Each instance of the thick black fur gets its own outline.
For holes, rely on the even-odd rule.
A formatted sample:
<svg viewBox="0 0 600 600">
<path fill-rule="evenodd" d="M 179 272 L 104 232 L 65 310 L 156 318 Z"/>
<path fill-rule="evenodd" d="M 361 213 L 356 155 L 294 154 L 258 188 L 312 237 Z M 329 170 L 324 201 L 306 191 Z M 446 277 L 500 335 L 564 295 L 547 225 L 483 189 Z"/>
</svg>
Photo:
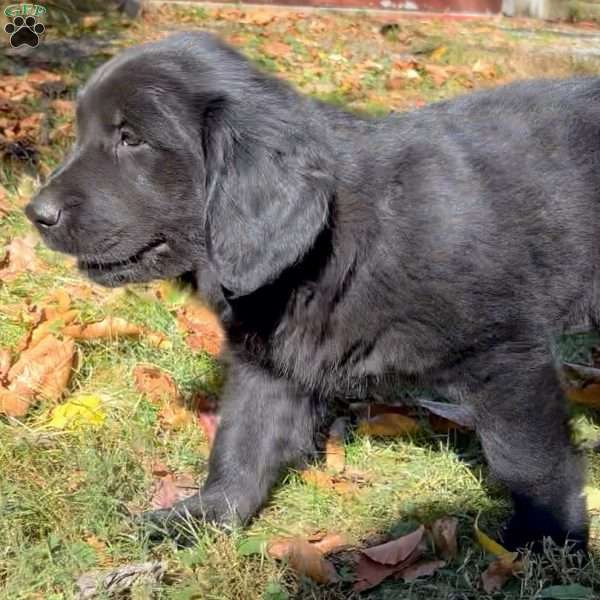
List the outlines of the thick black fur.
<svg viewBox="0 0 600 600">
<path fill-rule="evenodd" d="M 77 113 L 78 138 L 71 155 L 26 210 L 52 248 L 78 256 L 81 269 L 97 282 L 111 286 L 194 272 L 201 295 L 218 311 L 227 333 L 229 372 L 219 429 L 210 459 L 209 473 L 200 494 L 177 505 L 176 512 L 221 522 L 234 518 L 246 521 L 260 509 L 282 469 L 315 452 L 315 435 L 331 397 L 366 398 L 376 390 L 408 381 L 429 387 L 471 408 L 491 471 L 513 492 L 515 513 L 506 535 L 512 547 L 551 535 L 559 543 L 568 538 L 585 548 L 587 529 L 581 460 L 570 444 L 566 410 L 553 359 L 552 339 L 568 322 L 600 317 L 600 79 L 524 82 L 383 119 L 364 119 L 297 94 L 287 84 L 255 70 L 244 58 L 206 33 L 189 33 L 129 50 L 100 68 L 80 94 Z M 158 520 L 174 515 L 168 511 L 153 515 Z"/>
</svg>

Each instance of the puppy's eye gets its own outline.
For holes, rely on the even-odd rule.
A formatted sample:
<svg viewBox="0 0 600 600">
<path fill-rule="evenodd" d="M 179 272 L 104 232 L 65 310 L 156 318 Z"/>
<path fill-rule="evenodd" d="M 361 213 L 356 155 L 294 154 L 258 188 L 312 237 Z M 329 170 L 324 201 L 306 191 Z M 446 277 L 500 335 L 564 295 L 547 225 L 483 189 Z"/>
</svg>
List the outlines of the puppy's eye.
<svg viewBox="0 0 600 600">
<path fill-rule="evenodd" d="M 121 129 L 120 136 L 120 141 L 122 145 L 127 146 L 137 146 L 141 144 L 142 140 L 134 133 L 130 130 L 126 129 Z"/>
</svg>

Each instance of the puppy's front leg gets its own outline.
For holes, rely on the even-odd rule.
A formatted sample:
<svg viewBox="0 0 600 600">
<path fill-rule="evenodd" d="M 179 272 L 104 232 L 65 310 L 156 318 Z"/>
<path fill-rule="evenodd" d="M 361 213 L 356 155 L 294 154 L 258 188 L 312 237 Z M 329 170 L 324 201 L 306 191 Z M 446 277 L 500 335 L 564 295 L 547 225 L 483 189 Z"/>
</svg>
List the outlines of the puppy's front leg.
<svg viewBox="0 0 600 600">
<path fill-rule="evenodd" d="M 266 499 L 270 489 L 278 478 L 283 468 L 299 462 L 316 451 L 315 437 L 325 406 L 311 395 L 302 392 L 290 382 L 275 377 L 259 367 L 236 362 L 230 368 L 222 402 L 221 419 L 210 456 L 208 476 L 199 493 L 176 504 L 172 508 L 147 513 L 147 519 L 169 530 L 183 519 L 191 517 L 218 523 L 245 522 L 257 512 Z"/>
<path fill-rule="evenodd" d="M 550 537 L 560 545 L 569 540 L 582 550 L 586 547 L 588 530 L 585 500 L 583 493 L 583 467 L 581 459 L 571 445 L 566 404 L 549 350 L 542 346 L 531 346 L 525 342 L 504 345 L 480 357 L 470 367 L 471 382 L 478 381 L 471 397 L 476 411 L 476 425 L 490 469 L 511 491 L 514 503 L 514 515 L 506 529 L 505 540 L 507 547 L 516 548 L 535 541 L 537 548 L 543 537 Z"/>
</svg>

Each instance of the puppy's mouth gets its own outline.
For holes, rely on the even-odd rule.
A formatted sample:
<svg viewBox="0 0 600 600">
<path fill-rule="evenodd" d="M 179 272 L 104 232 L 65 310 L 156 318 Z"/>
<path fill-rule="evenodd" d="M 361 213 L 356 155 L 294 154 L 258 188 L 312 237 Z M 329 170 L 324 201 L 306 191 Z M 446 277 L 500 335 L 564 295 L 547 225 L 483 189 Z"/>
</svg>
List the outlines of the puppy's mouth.
<svg viewBox="0 0 600 600">
<path fill-rule="evenodd" d="M 141 265 L 150 264 L 169 252 L 170 248 L 165 238 L 160 237 L 143 246 L 134 254 L 126 258 L 115 260 L 103 260 L 101 256 L 83 257 L 78 257 L 78 268 L 86 273 L 88 277 L 101 283 L 108 284 L 118 284 L 128 278 L 128 272 L 132 275 L 137 271 Z"/>
</svg>

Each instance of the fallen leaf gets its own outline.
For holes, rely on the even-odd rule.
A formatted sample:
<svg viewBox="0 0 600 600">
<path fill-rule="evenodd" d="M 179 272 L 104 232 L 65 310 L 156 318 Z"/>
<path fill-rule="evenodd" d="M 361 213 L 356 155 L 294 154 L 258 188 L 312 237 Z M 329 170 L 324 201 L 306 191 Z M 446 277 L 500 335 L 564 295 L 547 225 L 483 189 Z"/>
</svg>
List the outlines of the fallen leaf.
<svg viewBox="0 0 600 600">
<path fill-rule="evenodd" d="M 407 559 L 418 547 L 424 535 L 424 527 L 421 526 L 411 533 L 383 544 L 361 550 L 361 552 L 374 562 L 385 565 L 397 565 Z"/>
<path fill-rule="evenodd" d="M 357 491 L 357 486 L 351 481 L 342 476 L 338 477 L 317 469 L 307 469 L 301 472 L 302 479 L 307 483 L 323 490 L 332 491 L 342 495 L 353 493 Z"/>
<path fill-rule="evenodd" d="M 206 308 L 195 303 L 184 306 L 176 311 L 176 317 L 177 323 L 180 329 L 186 336 L 185 340 L 187 345 L 193 350 L 206 352 L 213 356 L 219 355 L 224 343 L 224 334 L 221 326 L 216 316 Z"/>
<path fill-rule="evenodd" d="M 11 208 L 6 199 L 6 194 L 5 190 L 1 185 L 0 187 L 0 217 L 2 217 L 9 213 L 11 210 Z"/>
<path fill-rule="evenodd" d="M 443 46 L 439 46 L 432 51 L 430 55 L 431 59 L 436 61 L 441 59 L 446 53 L 447 51 L 447 47 Z"/>
<path fill-rule="evenodd" d="M 147 364 L 139 364 L 134 367 L 133 372 L 134 384 L 137 391 L 145 395 L 149 401 L 155 404 L 160 404 L 164 401 L 169 402 L 176 402 L 180 397 L 177 387 L 172 377 L 155 365 Z"/>
<path fill-rule="evenodd" d="M 434 547 L 436 554 L 447 560 L 451 560 L 456 557 L 458 551 L 457 544 L 457 533 L 458 519 L 454 517 L 445 517 L 436 520 L 432 523 L 430 529 Z"/>
<path fill-rule="evenodd" d="M 6 248 L 6 256 L 4 260 L 5 265 L 0 268 L 0 281 L 11 281 L 25 271 L 34 271 L 39 269 L 42 263 L 36 256 L 35 249 L 39 238 L 34 234 L 29 234 L 22 238 L 16 238 L 11 241 Z"/>
<path fill-rule="evenodd" d="M 325 449 L 326 461 L 326 465 L 329 470 L 336 472 L 343 472 L 345 468 L 345 453 L 344 440 L 346 428 L 348 423 L 348 419 L 341 417 L 336 419 L 330 427 Z"/>
<path fill-rule="evenodd" d="M 406 582 L 411 582 L 420 577 L 428 577 L 434 574 L 438 570 L 446 565 L 445 561 L 439 560 L 431 560 L 429 561 L 422 561 L 409 566 L 398 573 L 397 577 L 401 578 Z"/>
<path fill-rule="evenodd" d="M 61 99 L 56 99 L 50 102 L 50 106 L 57 115 L 64 117 L 72 117 L 75 111 L 75 104 L 73 101 Z"/>
<path fill-rule="evenodd" d="M 571 402 L 584 405 L 593 408 L 600 408 L 600 383 L 591 383 L 580 388 L 571 388 L 566 390 L 566 396 Z"/>
<path fill-rule="evenodd" d="M 268 55 L 275 57 L 282 57 L 284 58 L 290 55 L 292 51 L 291 47 L 287 44 L 276 40 L 270 40 L 262 44 L 262 50 Z"/>
<path fill-rule="evenodd" d="M 349 542 L 346 536 L 339 534 L 327 534 L 320 539 L 311 544 L 324 555 L 337 551 L 344 547 L 348 546 Z"/>
<path fill-rule="evenodd" d="M 124 565 L 116 569 L 108 571 L 95 571 L 83 574 L 76 581 L 77 592 L 75 600 L 87 600 L 98 597 L 118 597 L 123 595 L 138 586 L 156 586 L 163 578 L 166 572 L 166 567 L 165 563 L 155 561 L 151 562 Z"/>
<path fill-rule="evenodd" d="M 87 428 L 93 428 L 101 426 L 105 420 L 105 416 L 102 399 L 95 395 L 82 395 L 71 399 L 64 403 L 57 406 L 52 410 L 50 419 L 46 425 L 48 427 L 59 429 L 72 431 Z"/>
<path fill-rule="evenodd" d="M 593 512 L 600 512 L 600 489 L 590 486 L 585 486 L 584 490 L 587 500 L 587 507 L 588 511 Z"/>
<path fill-rule="evenodd" d="M 133 324 L 122 318 L 109 316 L 102 320 L 91 324 L 71 325 L 64 328 L 63 333 L 68 336 L 78 340 L 96 340 L 100 339 L 124 337 L 145 338 L 157 347 L 169 347 L 170 344 L 164 335 L 156 333 L 147 332 L 143 327 Z"/>
<path fill-rule="evenodd" d="M 11 364 L 11 354 L 9 350 L 5 348 L 0 349 L 0 385 L 6 382 L 8 374 Z"/>
<path fill-rule="evenodd" d="M 510 555 L 512 556 L 516 553 L 512 553 L 497 542 L 481 531 L 478 525 L 479 513 L 474 524 L 474 529 L 477 542 L 485 551 L 497 557 L 502 557 Z"/>
<path fill-rule="evenodd" d="M 25 415 L 29 408 L 31 402 L 31 398 L 21 396 L 13 391 L 4 388 L 0 388 L 0 414 L 13 417 L 20 417 Z"/>
<path fill-rule="evenodd" d="M 75 351 L 74 340 L 67 338 L 60 340 L 52 335 L 48 335 L 34 347 L 23 352 L 8 372 L 9 389 L 30 402 L 38 396 L 49 400 L 56 401 L 63 395 L 69 380 L 75 357 Z"/>
<path fill-rule="evenodd" d="M 383 437 L 391 437 L 406 434 L 413 434 L 417 432 L 419 428 L 417 421 L 404 415 L 391 413 L 377 415 L 372 418 L 359 421 L 357 430 L 359 434 Z"/>
<path fill-rule="evenodd" d="M 176 402 L 166 402 L 159 411 L 157 417 L 162 427 L 166 429 L 176 430 L 194 423 L 194 414 L 184 406 Z"/>
<path fill-rule="evenodd" d="M 160 478 L 154 483 L 151 501 L 151 505 L 153 509 L 160 509 L 169 508 L 175 503 L 194 494 L 198 490 L 198 486 L 193 476 L 188 474 L 176 474 L 169 473 L 165 476 Z"/>
<path fill-rule="evenodd" d="M 323 557 L 321 551 L 312 544 L 300 538 L 289 538 L 270 542 L 267 547 L 267 552 L 270 556 L 279 560 L 286 560 L 289 566 L 297 572 L 308 577 L 317 582 L 323 584 L 334 583 L 340 580 L 332 563 Z"/>
<path fill-rule="evenodd" d="M 522 562 L 517 560 L 518 553 L 510 553 L 502 556 L 491 562 L 481 576 L 482 585 L 484 590 L 489 594 L 499 591 L 511 577 L 523 570 L 523 566 Z"/>
<path fill-rule="evenodd" d="M 383 565 L 374 561 L 363 555 L 360 555 L 355 568 L 355 582 L 353 588 L 356 592 L 362 592 L 372 588 L 378 585 L 386 579 L 404 568 L 404 566 L 395 566 Z"/>
</svg>

